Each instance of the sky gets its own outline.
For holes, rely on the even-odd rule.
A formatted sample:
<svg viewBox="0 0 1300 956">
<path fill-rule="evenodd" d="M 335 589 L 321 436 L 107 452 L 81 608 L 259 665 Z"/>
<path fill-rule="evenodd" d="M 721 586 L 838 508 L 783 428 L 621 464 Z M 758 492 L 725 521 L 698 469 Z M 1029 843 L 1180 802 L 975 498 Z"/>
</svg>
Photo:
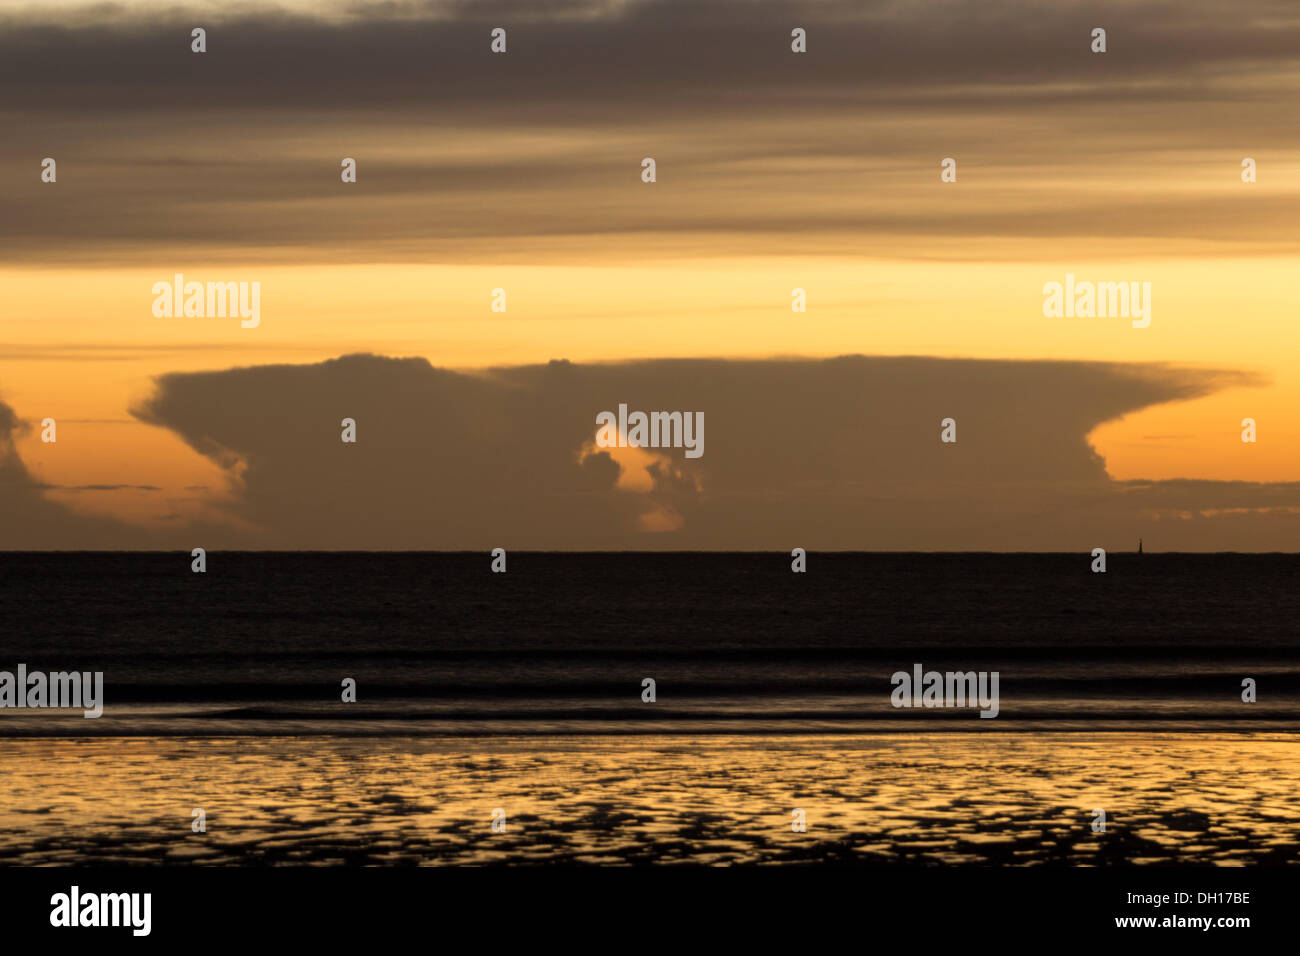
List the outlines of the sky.
<svg viewBox="0 0 1300 956">
<path fill-rule="evenodd" d="M 0 548 L 489 548 L 987 550 L 1172 550 L 1296 550 L 1300 496 L 1300 128 L 1300 8 L 1291 0 L 880 2 L 77 3 L 0 1 Z M 706 450 L 593 448 L 597 413 L 618 408 L 703 412 Z M 179 274 L 192 281 L 260 283 L 258 326 L 231 317 L 155 316 L 153 285 Z M 1045 284 L 1075 281 L 1150 283 L 1150 318 L 1045 316 Z M 191 51 L 193 28 L 206 30 L 206 53 Z M 956 443 L 939 440 L 946 417 L 956 420 Z M 506 53 L 490 50 L 495 27 L 506 30 Z M 341 181 L 343 158 L 356 160 L 356 182 Z M 793 28 L 806 31 L 806 53 L 791 50 Z M 356 443 L 339 440 L 347 417 L 356 420 Z M 1092 52 L 1094 28 L 1106 29 L 1106 52 Z"/>
</svg>

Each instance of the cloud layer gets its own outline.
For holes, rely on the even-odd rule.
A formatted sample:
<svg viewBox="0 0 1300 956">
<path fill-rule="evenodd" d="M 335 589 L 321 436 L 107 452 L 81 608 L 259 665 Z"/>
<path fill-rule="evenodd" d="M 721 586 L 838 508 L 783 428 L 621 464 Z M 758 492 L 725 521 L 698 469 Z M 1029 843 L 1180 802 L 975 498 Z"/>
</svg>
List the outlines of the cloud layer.
<svg viewBox="0 0 1300 956">
<path fill-rule="evenodd" d="M 1098 424 L 1156 403 L 1189 399 L 1250 380 L 1232 373 L 1094 363 L 1008 362 L 853 356 L 826 360 L 669 360 L 603 365 L 548 364 L 457 373 L 422 360 L 355 355 L 312 365 L 278 365 L 163 376 L 136 416 L 173 432 L 228 471 L 238 487 L 228 526 L 203 528 L 211 546 L 347 549 L 700 549 L 975 549 L 1008 550 L 1130 548 L 1140 534 L 1162 550 L 1292 549 L 1300 485 L 1229 482 L 1113 482 L 1086 437 Z M 676 448 L 638 454 L 592 448 L 597 413 L 624 403 L 632 409 L 704 412 L 705 455 L 693 461 Z M 5 546 L 49 546 L 41 529 L 51 506 L 28 519 L 12 508 Z M 139 546 L 139 536 L 88 523 L 75 538 L 82 547 Z M 28 505 L 41 500 L 10 449 L 6 473 Z M 194 528 L 177 528 L 170 546 L 203 546 Z M 940 421 L 956 418 L 958 443 L 940 442 Z M 344 417 L 357 421 L 357 443 L 340 440 Z M 58 541 L 71 540 L 65 514 Z"/>
<path fill-rule="evenodd" d="M 158 12 L 150 6 L 92 7 L 73 15 L 13 14 L 0 32 L 0 92 L 10 92 L 0 153 L 0 257 L 26 261 L 153 261 L 179 252 L 379 261 L 463 258 L 545 248 L 541 240 L 567 236 L 601 254 L 610 235 L 642 236 L 622 253 L 647 255 L 646 236 L 662 236 L 679 254 L 697 248 L 786 252 L 792 243 L 857 252 L 936 255 L 901 238 L 1182 240 L 1207 253 L 1247 247 L 1293 252 L 1300 193 L 1287 185 L 1298 131 L 1285 122 L 1300 71 L 1300 15 L 1291 0 L 1247 0 L 1226 17 L 1218 0 L 1109 3 L 954 2 L 369 4 L 334 8 L 326 17 L 275 8 Z M 1242 195 L 1236 168 L 1246 154 L 1265 164 L 1256 195 Z M 962 196 L 936 189 L 940 157 L 960 159 Z M 58 201 L 37 174 L 45 155 L 59 161 Z M 641 188 L 639 163 L 647 155 L 661 164 L 653 193 Z M 338 165 L 344 156 L 358 159 L 358 182 L 341 192 Z M 489 30 L 504 23 L 511 39 L 507 55 L 489 52 Z M 189 29 L 208 23 L 208 53 L 190 53 Z M 809 53 L 794 56 L 788 44 L 794 24 L 808 30 Z M 1110 32 L 1108 53 L 1092 55 L 1089 32 L 1100 24 Z M 984 256 L 1010 253 L 984 242 Z"/>
</svg>

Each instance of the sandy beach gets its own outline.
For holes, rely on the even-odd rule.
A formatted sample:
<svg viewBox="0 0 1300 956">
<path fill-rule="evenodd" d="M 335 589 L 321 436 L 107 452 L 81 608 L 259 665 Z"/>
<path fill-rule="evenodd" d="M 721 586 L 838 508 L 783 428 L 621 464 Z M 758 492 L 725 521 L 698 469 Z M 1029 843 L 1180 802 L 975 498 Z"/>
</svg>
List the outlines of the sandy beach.
<svg viewBox="0 0 1300 956">
<path fill-rule="evenodd" d="M 496 864 L 715 864 L 797 862 L 937 864 L 1284 864 L 1300 862 L 1300 811 L 1292 800 L 1300 781 L 1300 746 L 1284 734 L 947 734 L 767 737 L 340 738 L 336 737 L 29 739 L 0 740 L 0 853 L 12 864 Z M 1106 833 L 1093 833 L 1094 810 L 1106 810 Z M 191 830 L 195 808 L 205 810 L 206 833 Z M 793 810 L 805 811 L 807 831 L 792 832 Z M 505 811 L 505 832 L 492 832 L 493 813 Z"/>
</svg>

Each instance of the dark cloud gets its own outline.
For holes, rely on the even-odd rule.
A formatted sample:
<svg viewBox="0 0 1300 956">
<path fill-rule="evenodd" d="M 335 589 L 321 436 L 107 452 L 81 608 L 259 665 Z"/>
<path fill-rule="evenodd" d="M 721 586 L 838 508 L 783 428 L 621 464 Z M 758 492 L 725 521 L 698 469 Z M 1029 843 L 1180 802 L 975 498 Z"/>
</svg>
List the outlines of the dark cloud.
<svg viewBox="0 0 1300 956">
<path fill-rule="evenodd" d="M 223 523 L 170 520 L 167 530 L 145 530 L 117 521 L 80 515 L 46 499 L 14 449 L 13 438 L 27 426 L 0 403 L 0 546 L 13 549 L 257 548 L 386 549 L 644 549 L 1083 550 L 1130 547 L 1138 534 L 1160 550 L 1293 550 L 1300 512 L 1300 483 L 1192 481 L 1111 481 L 1087 438 L 1096 425 L 1156 403 L 1196 398 L 1222 388 L 1260 383 L 1243 374 L 1153 366 L 850 356 L 823 360 L 669 360 L 597 365 L 562 362 L 465 373 L 436 368 L 423 360 L 356 355 L 311 365 L 278 365 L 164 376 L 135 416 L 174 433 L 229 471 L 236 492 Z M 704 456 L 693 461 L 674 448 L 637 463 L 591 447 L 596 414 L 622 402 L 634 409 L 704 412 Z M 958 443 L 939 442 L 940 420 L 957 420 Z M 358 443 L 340 441 L 342 418 L 357 420 Z"/>
<path fill-rule="evenodd" d="M 798 104 L 814 92 L 887 103 L 919 88 L 1004 85 L 1052 99 L 1080 98 L 1082 88 L 1128 83 L 1152 77 L 1204 90 L 1216 77 L 1294 61 L 1300 48 L 1300 19 L 1291 0 L 1246 0 L 1226 15 L 1219 0 L 1041 3 L 1030 0 L 988 0 L 984 3 L 837 0 L 823 3 L 658 1 L 635 3 L 545 4 L 521 1 L 460 4 L 356 5 L 352 17 L 323 19 L 301 13 L 236 10 L 216 18 L 192 12 L 123 8 L 117 16 L 11 18 L 0 38 L 0 85 L 21 84 L 31 107 L 211 107 L 288 105 L 308 109 L 357 106 L 380 111 L 400 105 L 474 110 L 506 103 L 572 112 L 585 103 L 615 104 L 630 113 L 705 101 L 747 109 L 779 99 Z M 1089 53 L 1090 30 L 1098 25 L 1108 29 L 1110 50 L 1104 60 Z M 808 30 L 810 53 L 800 58 L 789 55 L 790 30 L 797 25 Z M 499 25 L 510 31 L 509 54 L 491 56 L 488 31 Z M 191 26 L 208 28 L 208 53 L 197 57 L 189 51 Z"/>
<path fill-rule="evenodd" d="M 236 11 L 211 21 L 191 13 L 122 8 L 52 21 L 13 17 L 0 34 L 0 92 L 7 104 L 0 154 L 0 258 L 35 261 L 176 257 L 259 245 L 288 260 L 309 246 L 322 258 L 398 260 L 474 255 L 469 240 L 533 239 L 664 233 L 687 255 L 692 234 L 729 233 L 745 246 L 797 243 L 813 235 L 840 251 L 863 251 L 864 237 L 885 237 L 869 251 L 894 249 L 898 236 L 1186 238 L 1296 246 L 1293 228 L 1300 199 L 1261 180 L 1255 196 L 1165 193 L 1136 197 L 1073 175 L 1070 189 L 1036 189 L 1080 165 L 1149 181 L 1177 174 L 1190 157 L 1220 166 L 1229 184 L 1243 154 L 1271 158 L 1295 147 L 1297 130 L 1276 118 L 1291 108 L 1300 53 L 1300 17 L 1292 0 L 1247 0 L 1225 16 L 1220 1 L 1050 4 L 1005 0 L 981 3 L 909 3 L 382 4 L 338 7 L 343 17 Z M 954 152 L 961 157 L 963 189 L 987 191 L 935 206 L 935 163 Z M 652 194 L 640 188 L 638 163 L 647 154 L 660 159 L 660 182 Z M 359 159 L 359 182 L 341 192 L 337 164 L 344 155 Z M 498 24 L 510 30 L 510 53 L 492 56 L 487 31 Z M 209 53 L 189 52 L 189 28 L 208 21 Z M 1088 34 L 1098 24 L 1109 30 L 1110 53 L 1091 55 Z M 38 163 L 46 155 L 60 162 L 58 186 L 40 183 Z M 788 52 L 793 24 L 809 30 L 809 54 Z M 1224 143 L 1222 158 L 1204 152 Z"/>
<path fill-rule="evenodd" d="M 354 355 L 315 365 L 281 365 L 165 376 L 137 416 L 173 430 L 193 447 L 242 477 L 236 517 L 256 527 L 261 546 L 291 548 L 540 549 L 745 548 L 1062 550 L 1129 547 L 1139 533 L 1166 549 L 1217 550 L 1249 525 L 1256 549 L 1288 546 L 1300 508 L 1300 485 L 1223 482 L 1112 482 L 1086 437 L 1098 424 L 1155 403 L 1188 399 L 1254 380 L 1232 373 L 1090 363 L 848 357 L 824 360 L 670 360 L 604 365 L 553 364 L 462 373 L 436 368 L 423 360 Z M 638 491 L 616 487 L 620 467 L 605 453 L 581 457 L 598 413 L 622 402 L 631 409 L 703 411 L 706 453 L 696 461 L 666 449 Z M 940 421 L 957 419 L 958 443 L 939 442 Z M 340 441 L 341 419 L 356 419 L 358 442 Z"/>
</svg>

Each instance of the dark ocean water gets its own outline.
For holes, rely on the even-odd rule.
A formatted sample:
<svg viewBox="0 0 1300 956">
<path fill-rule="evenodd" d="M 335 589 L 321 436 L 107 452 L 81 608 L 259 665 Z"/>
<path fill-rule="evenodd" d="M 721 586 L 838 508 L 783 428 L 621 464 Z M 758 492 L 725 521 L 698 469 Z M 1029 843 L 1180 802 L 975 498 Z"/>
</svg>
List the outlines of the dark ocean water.
<svg viewBox="0 0 1300 956">
<path fill-rule="evenodd" d="M 150 735 L 802 734 L 924 731 L 1093 730 L 1294 730 L 1300 709 L 1300 555 L 1109 555 L 1107 573 L 1093 574 L 1089 554 L 811 554 L 808 573 L 794 575 L 784 554 L 509 554 L 507 574 L 491 574 L 486 553 L 211 553 L 205 574 L 192 574 L 187 553 L 8 553 L 0 555 L 1 669 L 104 671 L 105 711 L 96 721 L 67 712 L 0 709 L 0 736 L 133 734 Z M 979 720 L 976 709 L 894 709 L 889 675 L 918 663 L 926 670 L 998 671 L 1000 714 Z M 357 703 L 340 701 L 342 679 L 357 680 Z M 1258 702 L 1240 700 L 1244 677 L 1257 680 Z M 642 702 L 642 680 L 656 680 L 657 701 Z"/>
</svg>

